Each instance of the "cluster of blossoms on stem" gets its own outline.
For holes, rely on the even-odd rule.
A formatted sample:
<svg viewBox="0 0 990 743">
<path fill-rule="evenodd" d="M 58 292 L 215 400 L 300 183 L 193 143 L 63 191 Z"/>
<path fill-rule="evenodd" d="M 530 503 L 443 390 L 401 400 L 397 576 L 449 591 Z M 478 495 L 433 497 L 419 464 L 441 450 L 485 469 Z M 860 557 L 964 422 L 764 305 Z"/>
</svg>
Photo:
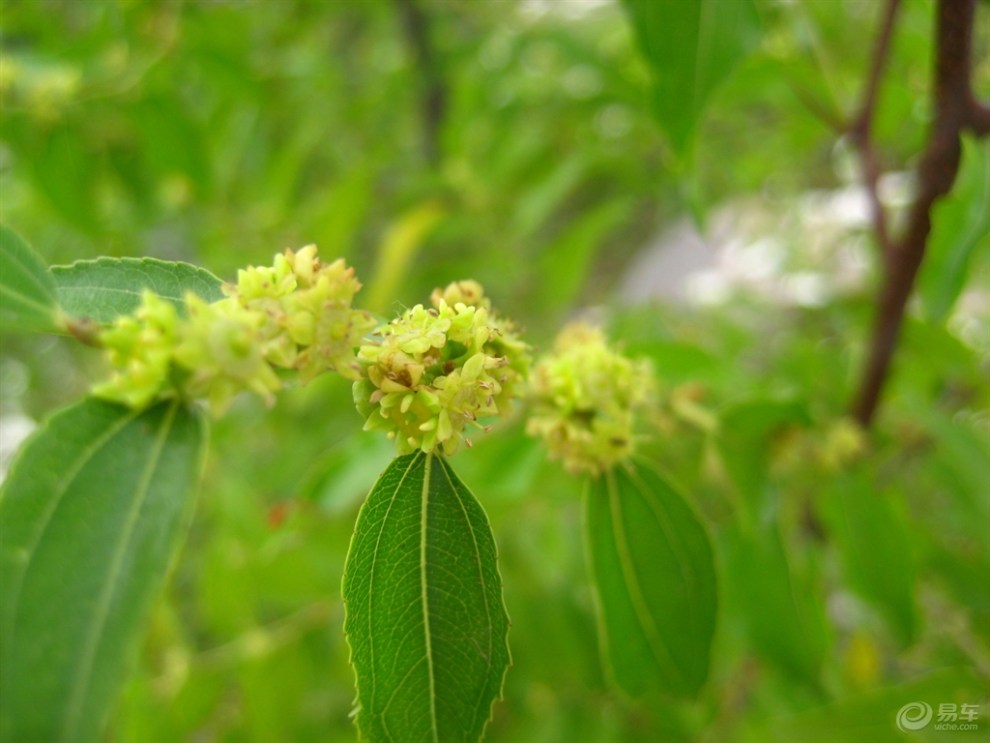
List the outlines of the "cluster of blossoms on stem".
<svg viewBox="0 0 990 743">
<path fill-rule="evenodd" d="M 474 281 L 460 281 L 433 292 L 430 308 L 418 304 L 385 325 L 380 326 L 358 350 L 357 358 L 362 370 L 362 378 L 353 385 L 356 406 L 366 420 L 365 430 L 380 429 L 397 441 L 400 452 L 441 450 L 451 455 L 466 438 L 463 431 L 470 425 L 483 427 L 482 419 L 507 413 L 511 400 L 517 396 L 530 368 L 529 347 L 519 339 L 514 324 L 494 313 L 480 285 Z"/>
<path fill-rule="evenodd" d="M 570 472 L 599 474 L 631 456 L 634 451 L 637 416 L 651 404 L 655 395 L 652 371 L 648 361 L 633 361 L 611 348 L 601 330 L 582 324 L 575 324 L 565 328 L 557 338 L 553 351 L 542 358 L 534 366 L 530 382 L 533 410 L 527 422 L 527 433 L 544 438 L 552 459 L 559 459 Z"/>
<path fill-rule="evenodd" d="M 100 343 L 106 348 L 115 371 L 111 379 L 94 389 L 96 395 L 140 409 L 159 398 L 177 395 L 208 400 L 214 413 L 222 414 L 235 394 L 249 389 L 270 403 L 284 381 L 278 370 L 294 370 L 303 383 L 324 371 L 333 370 L 353 380 L 361 373 L 353 353 L 363 335 L 375 325 L 369 313 L 352 309 L 351 303 L 361 285 L 343 259 L 322 264 L 313 245 L 296 251 L 288 250 L 275 256 L 273 265 L 240 270 L 236 284 L 223 286 L 224 299 L 210 303 L 192 293 L 186 294 L 184 317 L 172 303 L 147 291 L 133 315 L 122 316 L 100 334 Z"/>
</svg>

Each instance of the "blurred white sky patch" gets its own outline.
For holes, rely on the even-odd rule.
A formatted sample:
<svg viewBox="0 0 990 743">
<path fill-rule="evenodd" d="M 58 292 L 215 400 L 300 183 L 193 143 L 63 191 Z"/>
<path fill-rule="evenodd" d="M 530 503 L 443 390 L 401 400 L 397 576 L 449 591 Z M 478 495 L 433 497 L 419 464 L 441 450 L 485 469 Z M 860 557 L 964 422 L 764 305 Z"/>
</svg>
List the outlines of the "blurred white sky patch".
<svg viewBox="0 0 990 743">
<path fill-rule="evenodd" d="M 687 216 L 660 234 L 630 265 L 620 289 L 621 300 L 631 305 L 658 301 L 697 305 L 722 305 L 741 298 L 776 306 L 820 307 L 846 294 L 873 289 L 873 271 L 878 251 L 871 232 L 869 207 L 865 190 L 857 184 L 835 190 L 811 191 L 789 202 L 771 202 L 756 196 L 734 201 L 710 213 L 704 236 Z M 947 323 L 951 333 L 968 346 L 990 359 L 990 294 L 982 289 L 968 289 L 961 294 Z M 881 178 L 878 190 L 896 231 L 914 195 L 911 175 L 891 172 Z"/>
<path fill-rule="evenodd" d="M 34 431 L 37 425 L 31 418 L 19 413 L 11 413 L 0 416 L 0 485 L 5 480 L 11 463 L 22 442 Z"/>
<path fill-rule="evenodd" d="M 990 292 L 977 289 L 967 289 L 960 296 L 949 319 L 949 330 L 964 343 L 985 356 L 990 357 Z"/>
<path fill-rule="evenodd" d="M 34 420 L 20 412 L 18 402 L 25 393 L 29 385 L 29 370 L 24 364 L 14 358 L 8 358 L 0 362 L 0 484 L 5 479 L 11 463 L 21 444 L 37 426 Z"/>
<path fill-rule="evenodd" d="M 550 14 L 554 14 L 571 18 L 579 18 L 602 7 L 615 4 L 615 0 L 524 0 L 521 6 L 521 12 L 526 16 L 538 18 Z"/>
<path fill-rule="evenodd" d="M 825 304 L 836 296 L 862 288 L 872 265 L 874 247 L 869 233 L 869 209 L 865 191 L 857 185 L 831 191 L 812 191 L 788 203 L 773 203 L 756 197 L 735 201 L 710 213 L 704 236 L 688 217 L 662 233 L 629 267 L 620 295 L 629 303 L 668 301 L 696 304 L 722 304 L 742 296 L 778 305 L 817 307 Z M 899 174 L 892 174 L 884 180 L 884 199 L 891 205 L 907 203 L 910 196 L 910 180 Z"/>
</svg>

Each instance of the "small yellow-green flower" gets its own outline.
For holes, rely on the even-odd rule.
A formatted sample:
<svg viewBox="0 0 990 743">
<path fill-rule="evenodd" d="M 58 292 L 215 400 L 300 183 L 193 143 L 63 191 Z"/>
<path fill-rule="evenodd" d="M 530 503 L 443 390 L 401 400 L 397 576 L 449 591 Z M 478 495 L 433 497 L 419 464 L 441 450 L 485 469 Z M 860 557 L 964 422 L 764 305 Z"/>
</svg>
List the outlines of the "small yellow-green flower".
<svg viewBox="0 0 990 743">
<path fill-rule="evenodd" d="M 239 298 L 244 307 L 262 312 L 267 317 L 262 332 L 265 338 L 265 356 L 275 366 L 298 369 L 302 381 L 306 383 L 323 371 L 333 370 L 354 381 L 361 375 L 353 353 L 363 336 L 374 327 L 374 321 L 369 313 L 352 309 L 351 304 L 361 285 L 342 258 L 326 265 L 318 259 L 316 246 L 309 245 L 296 252 L 288 250 L 276 257 L 272 267 L 252 267 L 239 272 L 237 286 L 227 292 Z"/>
<path fill-rule="evenodd" d="M 220 415 L 236 393 L 249 389 L 270 403 L 283 383 L 276 369 L 295 370 L 304 384 L 322 371 L 335 370 L 351 380 L 360 377 L 355 351 L 363 335 L 375 325 L 368 312 L 352 309 L 351 303 L 361 285 L 342 259 L 326 264 L 320 262 L 315 245 L 296 251 L 288 250 L 275 256 L 272 266 L 252 267 L 239 271 L 237 284 L 224 286 L 225 298 L 211 304 L 192 294 L 185 296 L 186 316 L 181 318 L 172 304 L 148 292 L 134 315 L 121 318 L 100 335 L 116 370 L 112 379 L 95 390 L 103 397 L 141 408 L 156 398 L 177 394 L 208 400 L 214 412 Z"/>
<path fill-rule="evenodd" d="M 868 440 L 863 428 L 853 420 L 845 418 L 841 418 L 830 423 L 825 431 L 824 438 L 818 437 L 818 456 L 821 463 L 827 471 L 835 472 L 844 469 L 858 458 L 867 450 Z"/>
<path fill-rule="evenodd" d="M 264 355 L 262 329 L 265 325 L 265 316 L 259 311 L 244 308 L 233 298 L 227 298 L 210 304 L 195 295 L 187 294 L 186 301 L 188 315 L 182 334 L 173 352 L 174 361 L 188 372 L 182 388 L 190 397 L 207 399 L 214 413 L 220 415 L 225 411 L 233 397 L 242 390 L 249 390 L 262 397 L 269 404 L 274 403 L 274 395 L 281 387 L 281 381 Z"/>
<path fill-rule="evenodd" d="M 478 420 L 506 413 L 529 366 L 528 346 L 516 337 L 514 325 L 494 315 L 479 283 L 465 280 L 433 292 L 433 308 L 416 305 L 391 322 L 378 328 L 357 353 L 364 377 L 354 385 L 354 396 L 359 412 L 366 417 L 365 429 L 383 429 L 396 440 L 401 452 L 442 450 L 451 455 L 459 446 L 468 425 L 481 425 Z"/>
<path fill-rule="evenodd" d="M 582 324 L 575 324 L 564 329 L 556 341 L 554 350 L 536 363 L 530 380 L 533 404 L 532 414 L 527 423 L 528 434 L 543 437 L 552 458 L 561 460 L 569 471 L 597 474 L 630 457 L 634 450 L 637 416 L 652 400 L 654 388 L 651 370 L 648 362 L 631 360 L 610 347 L 601 330 Z"/>
<path fill-rule="evenodd" d="M 118 317 L 113 324 L 100 334 L 100 340 L 107 350 L 109 359 L 115 370 L 111 379 L 95 387 L 93 391 L 97 396 L 119 402 L 134 408 L 143 408 L 153 401 L 167 384 L 178 330 L 178 314 L 174 304 L 147 290 L 142 295 L 140 305 L 133 314 Z"/>
<path fill-rule="evenodd" d="M 462 280 L 450 283 L 445 289 L 435 288 L 431 295 L 431 304 L 435 307 L 439 307 L 441 300 L 454 307 L 459 303 L 469 306 L 476 306 L 491 310 L 491 302 L 484 294 L 484 290 L 480 283 L 474 280 Z"/>
</svg>

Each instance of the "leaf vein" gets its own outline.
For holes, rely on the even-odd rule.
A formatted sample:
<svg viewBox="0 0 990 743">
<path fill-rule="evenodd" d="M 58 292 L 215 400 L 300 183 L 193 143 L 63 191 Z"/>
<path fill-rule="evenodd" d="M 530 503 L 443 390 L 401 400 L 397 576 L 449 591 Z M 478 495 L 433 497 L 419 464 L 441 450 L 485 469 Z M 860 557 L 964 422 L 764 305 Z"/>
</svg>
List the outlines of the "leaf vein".
<svg viewBox="0 0 990 743">
<path fill-rule="evenodd" d="M 9 600 L 9 615 L 11 623 L 8 636 L 10 645 L 13 648 L 13 634 L 16 627 L 16 617 L 24 581 L 33 563 L 33 559 L 41 542 L 62 499 L 69 490 L 84 467 L 103 446 L 131 423 L 140 414 L 135 411 L 120 419 L 87 447 L 81 450 L 78 458 L 65 469 L 65 474 L 60 479 L 50 504 L 39 521 L 39 527 L 26 547 L 27 559 L 15 580 L 15 584 L 11 589 Z M 39 429 L 38 435 L 46 429 Z M 12 472 L 7 479 L 12 480 Z"/>
<path fill-rule="evenodd" d="M 375 697 L 376 685 L 374 640 L 375 636 L 372 625 L 374 616 L 373 605 L 375 594 L 373 588 L 378 555 L 382 536 L 393 507 L 404 482 L 419 461 L 421 455 L 417 454 L 410 462 L 397 483 L 385 513 L 382 518 L 376 540 L 368 575 L 368 645 L 370 657 L 371 679 L 372 686 L 369 699 L 373 705 Z"/>
<path fill-rule="evenodd" d="M 485 661 L 487 668 L 491 671 L 492 663 L 493 641 L 494 631 L 490 609 L 488 602 L 488 587 L 486 583 L 482 564 L 480 550 L 474 528 L 460 493 L 455 485 L 451 476 L 446 462 L 440 460 L 442 470 L 456 498 L 464 516 L 465 522 L 471 535 L 475 558 L 482 589 L 482 595 L 487 623 L 487 650 L 485 654 Z M 480 686 L 478 699 L 475 703 L 475 717 L 477 717 L 486 690 L 484 685 Z"/>
<path fill-rule="evenodd" d="M 618 502 L 618 496 L 614 473 L 610 471 L 607 475 L 609 502 L 612 519 L 613 534 L 615 538 L 617 551 L 624 579 L 629 592 L 629 596 L 652 653 L 663 668 L 666 661 L 679 681 L 684 682 L 682 673 L 656 626 L 646 602 L 633 564 Z"/>
<path fill-rule="evenodd" d="M 421 496 L 421 525 L 420 551 L 421 597 L 423 608 L 424 628 L 429 686 L 431 725 L 434 743 L 439 743 L 439 736 L 437 726 L 435 680 L 429 612 L 427 576 L 428 520 L 429 504 L 429 494 L 433 454 L 427 454 Z"/>
<path fill-rule="evenodd" d="M 137 521 L 151 487 L 153 477 L 158 467 L 170 431 L 180 404 L 176 401 L 169 408 L 163 420 L 146 466 L 141 475 L 136 493 L 121 532 L 121 538 L 112 557 L 107 579 L 97 601 L 93 624 L 83 644 L 80 664 L 73 680 L 61 735 L 62 740 L 71 740 L 73 726 L 83 711 L 82 705 L 84 693 L 100 640 L 100 636 L 115 593 L 118 588 L 118 577 L 123 565 L 124 556 L 132 542 L 137 526 Z"/>
</svg>

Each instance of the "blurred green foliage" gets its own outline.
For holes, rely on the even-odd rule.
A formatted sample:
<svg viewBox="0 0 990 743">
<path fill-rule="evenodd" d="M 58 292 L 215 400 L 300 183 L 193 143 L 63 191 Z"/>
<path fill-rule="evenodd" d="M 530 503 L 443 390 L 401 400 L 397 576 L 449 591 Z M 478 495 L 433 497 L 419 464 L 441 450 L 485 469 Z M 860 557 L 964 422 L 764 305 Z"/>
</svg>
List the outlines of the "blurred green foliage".
<svg viewBox="0 0 990 743">
<path fill-rule="evenodd" d="M 693 159 L 685 167 L 652 115 L 652 72 L 621 4 L 586 0 L 418 0 L 433 54 L 424 62 L 400 2 L 4 0 L 0 24 L 0 220 L 19 229 L 51 264 L 111 254 L 190 261 L 225 277 L 284 248 L 311 242 L 352 262 L 383 312 L 422 301 L 433 287 L 470 275 L 545 349 L 563 319 L 594 306 L 629 352 L 652 358 L 666 402 L 643 449 L 687 491 L 711 528 L 722 595 L 710 683 L 696 702 L 627 698 L 613 691 L 600 665 L 581 531 L 580 481 L 562 473 L 514 422 L 476 441 L 454 464 L 487 508 L 496 533 L 510 617 L 513 665 L 487 737 L 491 741 L 904 740 L 892 720 L 906 702 L 982 703 L 980 727 L 990 726 L 990 543 L 990 306 L 984 144 L 968 143 L 960 189 L 937 216 L 935 254 L 922 276 L 926 311 L 909 317 L 881 421 L 869 443 L 841 423 L 864 352 L 872 299 L 870 282 L 806 307 L 746 296 L 715 306 L 622 303 L 622 276 L 656 233 L 689 212 L 705 221 L 731 199 L 781 213 L 806 193 L 848 183 L 848 146 L 827 123 L 848 117 L 858 103 L 879 4 L 862 0 L 756 1 L 759 41 L 697 113 Z M 340 577 L 357 507 L 394 452 L 361 430 L 346 382 L 327 377 L 283 395 L 274 411 L 244 399 L 216 425 L 193 529 L 111 726 L 113 741 L 351 741 L 353 678 L 341 629 Z M 926 136 L 932 4 L 929 0 L 905 0 L 875 132 L 882 159 L 893 168 L 908 165 Z M 76 397 L 103 371 L 97 355 L 61 339 L 4 337 L 0 366 L 0 414 L 38 417 Z M 976 88 L 990 94 L 990 26 L 984 3 L 977 35 Z M 442 117 L 424 116 L 430 80 L 443 87 Z M 797 230 L 786 237 L 787 254 L 798 254 L 815 235 Z M 969 740 L 971 734 L 926 732 L 911 738 Z M 864 242 L 853 229 L 842 244 Z"/>
</svg>

